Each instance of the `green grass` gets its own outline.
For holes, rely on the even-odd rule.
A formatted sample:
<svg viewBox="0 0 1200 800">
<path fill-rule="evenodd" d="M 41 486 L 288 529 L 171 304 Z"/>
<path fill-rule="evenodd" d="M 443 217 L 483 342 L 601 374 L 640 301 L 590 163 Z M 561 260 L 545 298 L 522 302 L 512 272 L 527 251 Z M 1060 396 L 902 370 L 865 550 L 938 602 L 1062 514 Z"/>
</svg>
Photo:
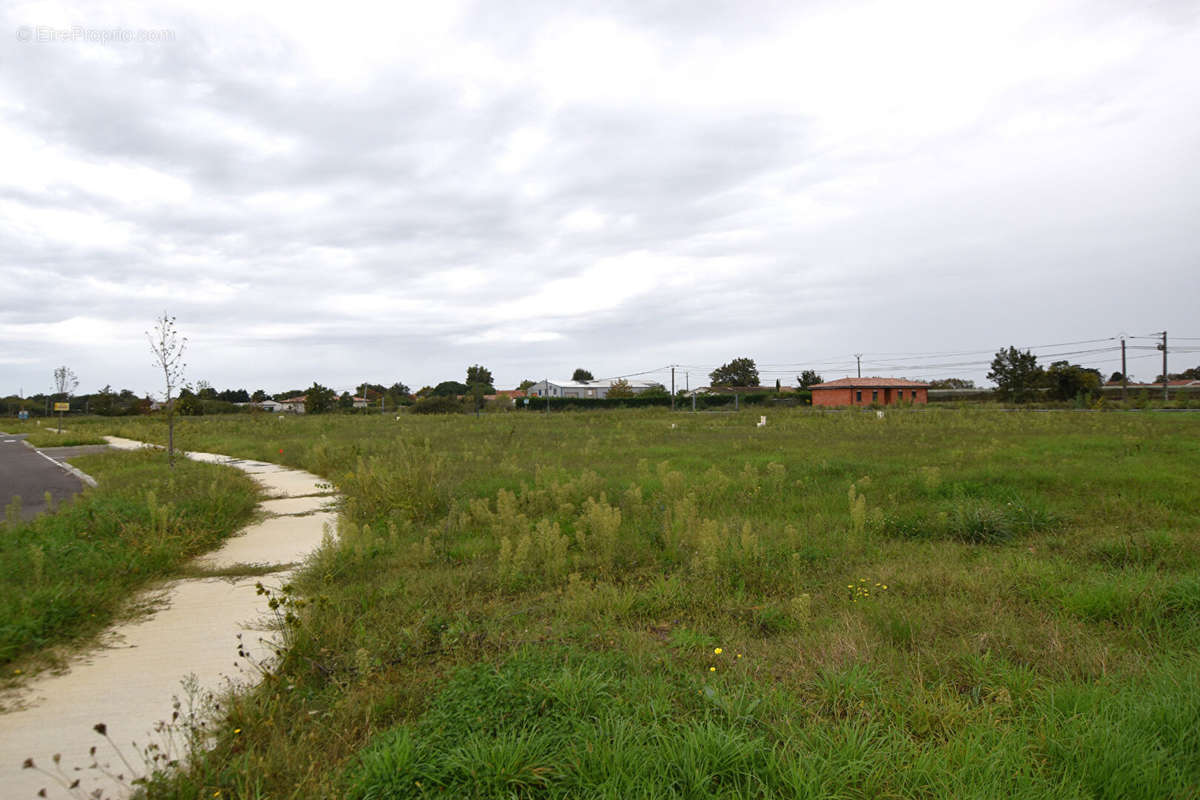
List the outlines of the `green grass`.
<svg viewBox="0 0 1200 800">
<path fill-rule="evenodd" d="M 25 440 L 37 448 L 58 447 L 67 447 L 91 445 L 102 445 L 107 443 L 102 437 L 82 434 L 72 431 L 65 430 L 60 434 L 52 430 L 43 430 L 29 434 Z"/>
<path fill-rule="evenodd" d="M 58 433 L 56 421 L 43 420 L 44 424 L 39 425 L 37 421 L 23 421 L 7 419 L 0 421 L 0 430 L 9 433 L 25 433 L 27 442 L 36 447 L 77 446 L 86 445 L 105 444 L 103 437 L 96 432 L 83 432 L 73 429 L 71 425 L 64 425 L 63 433 Z"/>
<path fill-rule="evenodd" d="M 1200 779 L 1200 419 L 1192 415 L 929 409 L 872 414 L 778 410 L 757 430 L 757 412 L 715 415 L 641 411 L 436 417 L 186 418 L 178 432 L 182 447 L 278 461 L 317 472 L 346 494 L 340 541 L 321 550 L 279 603 L 288 619 L 285 656 L 270 681 L 228 702 L 215 743 L 180 774 L 159 777 L 151 796 L 334 797 L 1009 797 L 1096 798 L 1195 797 Z M 75 422 L 135 438 L 161 438 L 161 422 Z"/>
<path fill-rule="evenodd" d="M 181 460 L 169 471 L 161 453 L 111 453 L 76 458 L 73 462 L 98 480 L 98 487 L 86 490 L 56 511 L 23 523 L 13 515 L 0 528 L 0 665 L 7 665 L 11 675 L 15 660 L 42 655 L 49 646 L 76 641 L 100 631 L 128 606 L 131 593 L 154 579 L 173 575 L 189 558 L 212 548 L 247 522 L 258 500 L 258 488 L 249 478 L 230 468 Z"/>
</svg>

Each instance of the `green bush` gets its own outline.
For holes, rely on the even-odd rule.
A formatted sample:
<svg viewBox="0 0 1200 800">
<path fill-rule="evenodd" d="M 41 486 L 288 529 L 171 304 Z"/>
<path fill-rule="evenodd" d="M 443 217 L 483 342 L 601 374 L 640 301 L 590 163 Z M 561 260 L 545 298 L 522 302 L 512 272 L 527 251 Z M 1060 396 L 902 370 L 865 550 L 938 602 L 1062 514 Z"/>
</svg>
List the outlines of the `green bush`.
<svg viewBox="0 0 1200 800">
<path fill-rule="evenodd" d="M 454 397 L 446 396 L 438 396 L 421 399 L 415 402 L 409 407 L 409 413 L 418 414 L 458 414 L 464 412 L 463 402 Z"/>
</svg>

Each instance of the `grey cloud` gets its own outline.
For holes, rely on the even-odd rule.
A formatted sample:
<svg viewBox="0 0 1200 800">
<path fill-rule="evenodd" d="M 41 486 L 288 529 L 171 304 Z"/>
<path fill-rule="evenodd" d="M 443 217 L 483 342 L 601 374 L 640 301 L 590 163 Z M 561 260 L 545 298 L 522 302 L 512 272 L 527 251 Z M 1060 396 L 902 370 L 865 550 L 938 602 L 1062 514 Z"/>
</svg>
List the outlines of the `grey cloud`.
<svg viewBox="0 0 1200 800">
<path fill-rule="evenodd" d="M 631 0 L 569 9 L 557 3 L 475 4 L 453 33 L 517 67 L 518 79 L 488 83 L 469 104 L 458 77 L 436 64 L 383 63 L 353 89 L 312 77 L 296 42 L 264 25 L 234 31 L 199 12 L 176 12 L 174 44 L 111 51 L 96 59 L 83 47 L 1 45 L 0 101 L 23 112 L 2 124 L 82 163 L 147 168 L 187 182 L 189 197 L 157 200 L 115 188 L 59 183 L 0 188 L 0 201 L 19 215 L 70 209 L 129 228 L 127 243 L 103 246 L 65 230 L 30 242 L 15 219 L 0 225 L 0 330 L 14 331 L 0 345 L 34 363 L 0 364 L 0 393 L 36 380 L 73 354 L 88 361 L 87 381 L 152 386 L 137 338 L 165 306 L 193 337 L 198 371 L 215 384 L 276 386 L 389 378 L 420 384 L 457 376 L 461 365 L 482 360 L 504 383 L 589 363 L 624 371 L 672 362 L 715 362 L 746 353 L 767 362 L 790 362 L 856 349 L 940 350 L 948 327 L 958 339 L 999 346 L 1031 326 L 1046 340 L 1081 338 L 1131 324 L 1187 325 L 1192 315 L 1180 298 L 1197 295 L 1193 221 L 1200 205 L 1195 158 L 1198 127 L 1185 113 L 1200 97 L 1194 78 L 1163 66 L 1184 62 L 1198 22 L 1183 4 L 1162 3 L 1142 13 L 1118 4 L 1041 19 L 1066 41 L 1085 43 L 1128 18 L 1152 28 L 1148 50 L 1062 79 L 1028 81 L 990 95 L 979 117 L 925 133 L 882 132 L 831 142 L 819 112 L 728 103 L 550 102 L 527 71 L 526 55 L 564 16 L 611 19 L 647 38 L 668 63 L 705 38 L 729 50 L 758 45 L 812 10 L 782 3 L 699 3 L 680 10 Z M 525 318 L 496 319 L 491 312 L 634 252 L 670 265 L 656 281 L 577 314 L 568 303 Z M 133 332 L 119 345 L 44 341 L 42 326 L 86 316 Z M 512 136 L 526 128 L 544 132 L 545 144 L 517 170 L 501 167 Z M 1096 280 L 1114 281 L 1137 258 L 1155 265 L 1113 300 Z M 1005 134 L 1008 125 L 1042 118 L 1061 121 L 1079 140 L 1066 149 L 1053 128 Z M 594 229 L 572 230 L 563 222 L 575 213 L 596 214 Z M 520 334 L 547 331 L 562 338 L 522 343 Z M 1077 301 L 1068 320 L 1056 312 L 1065 293 Z"/>
</svg>

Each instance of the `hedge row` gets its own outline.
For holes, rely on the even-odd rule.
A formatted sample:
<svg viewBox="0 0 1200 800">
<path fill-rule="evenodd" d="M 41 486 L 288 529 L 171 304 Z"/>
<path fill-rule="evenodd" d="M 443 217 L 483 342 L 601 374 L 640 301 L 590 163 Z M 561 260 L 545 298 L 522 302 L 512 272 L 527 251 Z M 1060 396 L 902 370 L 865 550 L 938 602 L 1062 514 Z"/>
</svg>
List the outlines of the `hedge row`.
<svg viewBox="0 0 1200 800">
<path fill-rule="evenodd" d="M 590 410 L 618 408 L 671 407 L 671 397 L 644 397 L 636 396 L 629 398 L 584 398 L 536 397 L 528 398 L 528 403 L 518 402 L 516 406 L 517 410 L 543 411 Z M 811 392 L 798 392 L 779 394 L 771 392 L 739 395 L 737 405 L 799 406 L 811 404 Z M 718 407 L 731 407 L 735 405 L 735 395 L 701 395 L 696 397 L 695 409 L 700 410 Z M 691 410 L 692 398 L 678 398 L 675 405 L 678 410 Z"/>
</svg>

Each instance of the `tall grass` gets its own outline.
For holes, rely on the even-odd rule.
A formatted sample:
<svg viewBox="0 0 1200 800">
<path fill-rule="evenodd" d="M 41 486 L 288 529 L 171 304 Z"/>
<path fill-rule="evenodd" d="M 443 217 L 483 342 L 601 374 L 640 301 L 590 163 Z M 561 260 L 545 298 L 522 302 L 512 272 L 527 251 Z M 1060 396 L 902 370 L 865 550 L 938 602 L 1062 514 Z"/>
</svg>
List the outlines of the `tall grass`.
<svg viewBox="0 0 1200 800">
<path fill-rule="evenodd" d="M 182 774 L 159 777 L 152 796 L 193 797 L 255 784 L 254 796 L 355 797 L 1187 797 L 1197 786 L 1200 595 L 1200 421 L 1184 415 L 1030 413 L 942 409 L 874 414 L 779 411 L 759 430 L 756 414 L 673 414 L 662 410 L 441 418 L 187 419 L 180 434 L 185 447 L 282 461 L 324 474 L 347 494 L 341 538 L 315 556 L 296 584 L 308 604 L 297 610 L 279 672 L 255 692 L 231 699 L 225 734 Z M 136 420 L 122 431 L 139 439 L 157 433 Z"/>
<path fill-rule="evenodd" d="M 0 666 L 53 645 L 69 642 L 102 630 L 127 606 L 132 592 L 152 579 L 168 576 L 188 558 L 212 548 L 247 522 L 258 498 L 258 488 L 249 478 L 230 468 L 185 461 L 168 471 L 161 456 L 153 453 L 114 453 L 81 457 L 73 461 L 98 480 L 98 487 L 86 490 L 56 511 L 23 523 L 14 519 L 0 527 Z"/>
</svg>

